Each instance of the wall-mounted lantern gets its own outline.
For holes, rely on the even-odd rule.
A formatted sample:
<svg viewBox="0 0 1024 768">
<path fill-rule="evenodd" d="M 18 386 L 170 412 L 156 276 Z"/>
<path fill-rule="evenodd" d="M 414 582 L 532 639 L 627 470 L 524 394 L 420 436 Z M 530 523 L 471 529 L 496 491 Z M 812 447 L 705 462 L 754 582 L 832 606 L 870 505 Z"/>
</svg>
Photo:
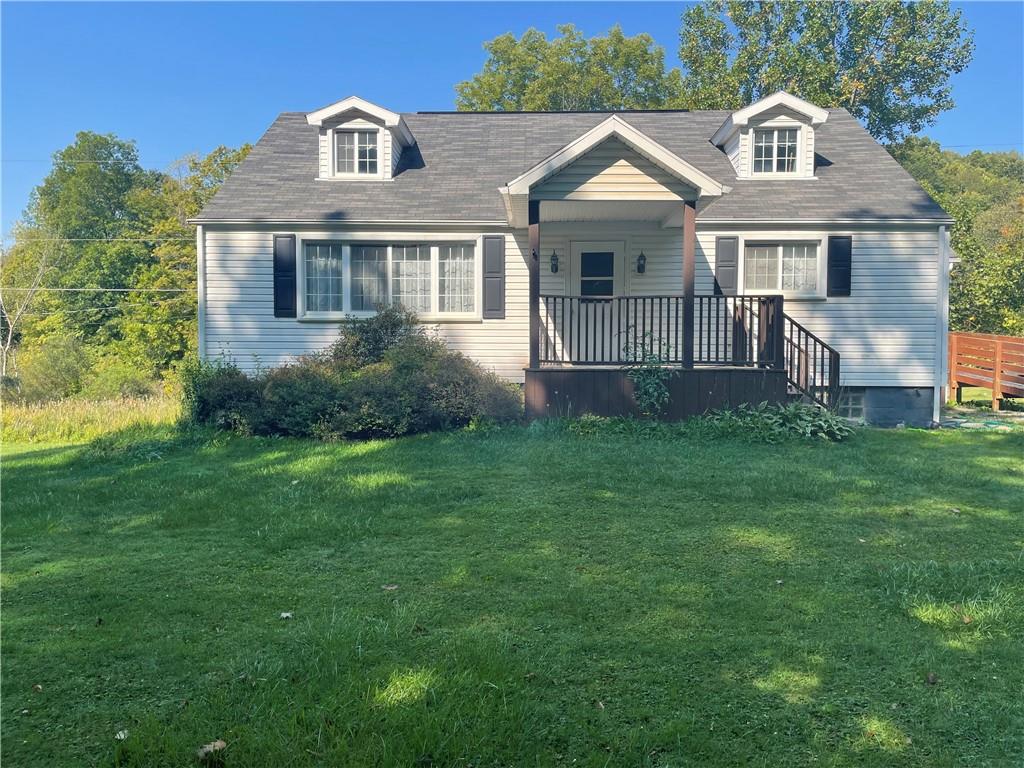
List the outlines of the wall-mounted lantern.
<svg viewBox="0 0 1024 768">
<path fill-rule="evenodd" d="M 552 273 L 557 273 L 559 268 L 559 259 L 557 254 L 553 249 L 550 259 L 550 268 Z"/>
<path fill-rule="evenodd" d="M 647 258 L 642 250 L 637 258 L 636 266 L 636 270 L 638 274 L 645 274 Z"/>
</svg>

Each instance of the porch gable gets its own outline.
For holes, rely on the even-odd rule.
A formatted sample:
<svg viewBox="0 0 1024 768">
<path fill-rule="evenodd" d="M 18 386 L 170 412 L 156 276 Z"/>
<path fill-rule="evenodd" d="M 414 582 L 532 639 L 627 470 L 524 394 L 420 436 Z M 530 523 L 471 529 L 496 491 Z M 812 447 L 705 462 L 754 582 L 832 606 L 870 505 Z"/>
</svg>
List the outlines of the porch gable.
<svg viewBox="0 0 1024 768">
<path fill-rule="evenodd" d="M 532 188 L 530 194 L 532 199 L 576 201 L 591 200 L 694 200 L 699 194 L 697 189 L 616 138 L 609 137 L 573 161 Z"/>
</svg>

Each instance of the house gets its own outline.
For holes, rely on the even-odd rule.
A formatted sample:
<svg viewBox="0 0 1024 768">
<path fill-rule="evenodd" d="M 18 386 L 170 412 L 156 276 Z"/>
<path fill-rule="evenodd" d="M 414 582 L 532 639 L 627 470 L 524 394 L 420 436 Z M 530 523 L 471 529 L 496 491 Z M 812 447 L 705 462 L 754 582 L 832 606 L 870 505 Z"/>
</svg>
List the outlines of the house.
<svg viewBox="0 0 1024 768">
<path fill-rule="evenodd" d="M 715 407 L 802 397 L 872 423 L 927 425 L 938 419 L 939 390 L 945 379 L 950 218 L 844 109 L 823 109 L 782 91 L 737 111 L 626 111 L 614 113 L 396 113 L 354 96 L 310 113 L 282 113 L 197 218 L 200 352 L 205 357 L 227 356 L 244 368 L 278 365 L 331 344 L 342 317 L 372 313 L 381 302 L 402 302 L 449 344 L 509 380 L 524 383 L 528 413 L 629 412 L 634 406 L 625 366 L 651 356 L 674 367 L 670 415 L 683 416 Z"/>
</svg>

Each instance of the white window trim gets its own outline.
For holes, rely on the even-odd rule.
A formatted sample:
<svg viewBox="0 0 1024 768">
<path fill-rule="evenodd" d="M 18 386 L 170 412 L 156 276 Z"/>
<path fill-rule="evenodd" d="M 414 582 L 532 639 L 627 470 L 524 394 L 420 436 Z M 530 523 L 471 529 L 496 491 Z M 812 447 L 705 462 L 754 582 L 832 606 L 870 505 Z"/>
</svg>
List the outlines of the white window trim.
<svg viewBox="0 0 1024 768">
<path fill-rule="evenodd" d="M 375 311 L 356 311 L 352 309 L 351 249 L 353 245 L 371 244 L 387 246 L 387 301 L 392 299 L 392 250 L 394 245 L 429 245 L 431 255 L 431 312 L 418 314 L 418 318 L 424 323 L 449 322 L 475 322 L 483 320 L 483 241 L 486 236 L 505 236 L 500 233 L 434 233 L 424 234 L 402 233 L 278 233 L 296 235 L 297 275 L 297 320 L 308 322 L 336 322 L 349 318 L 375 316 Z M 342 245 L 342 311 L 323 312 L 307 310 L 306 301 L 305 248 L 307 243 L 329 243 Z M 447 244 L 472 244 L 474 248 L 474 312 L 439 312 L 439 246 Z"/>
<path fill-rule="evenodd" d="M 763 179 L 768 178 L 779 178 L 786 179 L 807 177 L 805 170 L 806 134 L 808 127 L 798 122 L 774 120 L 750 127 L 747 138 L 749 147 L 749 163 L 748 172 L 751 178 Z M 797 150 L 795 169 L 789 172 L 771 171 L 755 171 L 755 154 L 756 134 L 760 131 L 771 131 L 776 132 L 780 130 L 797 130 L 796 150 Z M 773 148 L 773 167 L 777 159 L 777 132 L 773 137 L 776 142 Z"/>
<path fill-rule="evenodd" d="M 828 236 L 835 233 L 807 232 L 756 232 L 739 235 L 739 247 L 737 271 L 738 291 L 739 295 L 782 295 L 785 299 L 798 300 L 824 300 L 827 296 L 827 250 Z M 781 246 L 797 243 L 817 243 L 817 274 L 816 289 L 812 291 L 796 291 L 776 289 L 746 289 L 745 284 L 745 276 L 746 250 L 747 246 L 760 244 Z M 781 255 L 780 253 L 779 280 L 781 285 Z"/>
<path fill-rule="evenodd" d="M 384 142 L 383 129 L 378 126 L 366 125 L 342 124 L 328 129 L 328 142 L 329 170 L 330 178 L 345 180 L 381 180 L 385 179 L 384 160 Z M 336 133 L 358 133 L 360 132 L 377 132 L 377 172 L 372 174 L 355 172 L 349 173 L 337 172 L 337 156 Z M 358 169 L 358 138 L 356 144 L 356 166 Z"/>
</svg>

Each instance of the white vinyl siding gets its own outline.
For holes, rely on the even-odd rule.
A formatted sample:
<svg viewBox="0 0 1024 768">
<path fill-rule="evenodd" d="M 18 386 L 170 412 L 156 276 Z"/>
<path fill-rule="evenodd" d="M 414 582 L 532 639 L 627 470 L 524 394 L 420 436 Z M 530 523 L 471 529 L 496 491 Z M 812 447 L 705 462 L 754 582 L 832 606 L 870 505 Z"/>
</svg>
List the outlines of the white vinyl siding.
<svg viewBox="0 0 1024 768">
<path fill-rule="evenodd" d="M 936 342 L 942 291 L 936 228 L 926 229 L 833 229 L 832 234 L 852 234 L 852 296 L 812 300 L 785 299 L 785 312 L 840 351 L 843 386 L 935 387 L 942 353 Z M 242 230 L 207 224 L 202 229 L 205 270 L 201 332 L 206 357 L 227 356 L 246 369 L 279 365 L 300 355 L 324 349 L 337 338 L 338 324 L 273 317 L 273 273 L 272 230 Z M 570 240 L 618 239 L 626 242 L 626 292 L 635 295 L 679 294 L 682 289 L 682 231 L 637 223 L 609 224 L 594 222 L 585 225 L 545 224 L 541 227 L 540 277 L 542 294 L 563 293 L 570 273 L 568 253 Z M 525 230 L 506 235 L 506 319 L 427 320 L 424 325 L 454 348 L 512 381 L 521 382 L 528 359 L 528 273 L 526 265 L 527 237 Z M 696 291 L 699 296 L 712 293 L 716 235 L 747 237 L 742 230 L 703 228 L 698 220 Z M 478 239 L 481 234 L 435 233 L 429 236 L 366 232 L 346 234 L 349 240 L 430 243 L 437 251 L 441 245 Z M 787 239 L 807 241 L 830 234 L 817 227 L 812 232 L 786 231 Z M 337 232 L 298 232 L 300 242 L 337 239 Z M 635 273 L 636 258 L 642 250 L 648 259 L 645 274 Z M 550 273 L 551 251 L 559 254 L 559 273 Z M 760 242 L 767 242 L 768 232 L 749 233 Z M 473 278 L 479 283 L 479 266 Z"/>
<path fill-rule="evenodd" d="M 247 230 L 206 224 L 202 231 L 205 253 L 205 272 L 203 325 L 204 355 L 208 358 L 224 357 L 232 360 L 246 371 L 282 365 L 301 355 L 323 350 L 338 338 L 338 323 L 273 317 L 273 231 L 255 225 Z M 476 317 L 425 318 L 424 328 L 444 340 L 452 347 L 511 381 L 523 382 L 523 370 L 528 360 L 528 274 L 525 258 L 527 240 L 525 231 L 506 235 L 506 317 L 502 319 L 479 319 L 479 297 L 474 298 Z M 348 241 L 379 242 L 411 241 L 431 244 L 435 254 L 441 245 L 472 241 L 478 244 L 480 236 L 497 232 L 452 232 L 444 234 L 363 232 L 343 235 Z M 305 241 L 323 242 L 341 239 L 336 231 L 297 231 L 301 249 Z M 474 276 L 479 291 L 480 272 L 477 265 Z"/>
<path fill-rule="evenodd" d="M 538 184 L 531 192 L 531 198 L 541 200 L 581 200 L 604 199 L 631 200 L 679 200 L 693 197 L 694 190 L 675 176 L 615 138 L 611 138 L 601 143 L 549 178 Z"/>
</svg>

